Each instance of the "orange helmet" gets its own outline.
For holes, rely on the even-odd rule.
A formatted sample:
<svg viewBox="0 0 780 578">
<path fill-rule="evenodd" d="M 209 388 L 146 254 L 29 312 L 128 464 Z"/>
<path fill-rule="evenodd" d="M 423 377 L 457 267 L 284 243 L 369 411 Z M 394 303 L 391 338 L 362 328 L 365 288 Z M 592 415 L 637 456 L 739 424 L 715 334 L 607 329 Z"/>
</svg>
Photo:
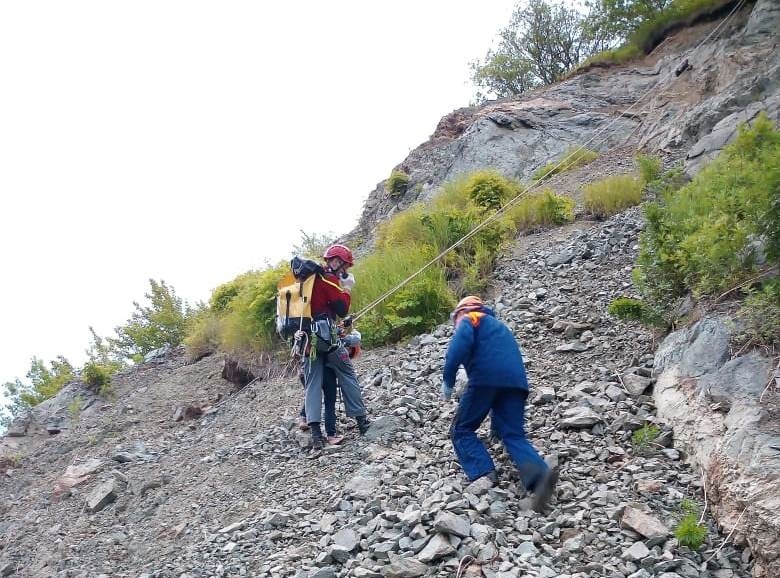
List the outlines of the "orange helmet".
<svg viewBox="0 0 780 578">
<path fill-rule="evenodd" d="M 482 299 L 477 296 L 467 296 L 459 301 L 456 307 L 451 314 L 451 318 L 454 320 L 458 314 L 473 311 L 479 309 L 485 305 Z"/>
<path fill-rule="evenodd" d="M 353 266 L 353 258 L 352 253 L 349 248 L 344 245 L 338 244 L 334 244 L 327 248 L 323 256 L 326 261 L 332 258 L 338 257 L 349 267 Z"/>
</svg>

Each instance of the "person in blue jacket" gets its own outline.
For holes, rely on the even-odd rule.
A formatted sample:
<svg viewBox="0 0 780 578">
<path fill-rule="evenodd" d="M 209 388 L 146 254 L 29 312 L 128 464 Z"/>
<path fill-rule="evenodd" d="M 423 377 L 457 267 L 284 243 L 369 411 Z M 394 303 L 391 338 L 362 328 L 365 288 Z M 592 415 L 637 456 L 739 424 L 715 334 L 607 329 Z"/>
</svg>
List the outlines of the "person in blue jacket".
<svg viewBox="0 0 780 578">
<path fill-rule="evenodd" d="M 493 312 L 479 297 L 470 296 L 461 300 L 452 315 L 456 330 L 447 350 L 443 374 L 442 396 L 447 402 L 451 399 L 459 366 L 465 367 L 469 382 L 461 396 L 450 434 L 459 462 L 470 482 L 487 475 L 495 484 L 496 476 L 494 463 L 475 431 L 492 411 L 492 424 L 517 468 L 524 487 L 534 494 L 534 509 L 544 511 L 554 492 L 558 474 L 557 467 L 551 469 L 539 455 L 526 437 L 524 426 L 524 413 L 529 387 L 521 352 L 510 329 L 495 317 Z"/>
</svg>

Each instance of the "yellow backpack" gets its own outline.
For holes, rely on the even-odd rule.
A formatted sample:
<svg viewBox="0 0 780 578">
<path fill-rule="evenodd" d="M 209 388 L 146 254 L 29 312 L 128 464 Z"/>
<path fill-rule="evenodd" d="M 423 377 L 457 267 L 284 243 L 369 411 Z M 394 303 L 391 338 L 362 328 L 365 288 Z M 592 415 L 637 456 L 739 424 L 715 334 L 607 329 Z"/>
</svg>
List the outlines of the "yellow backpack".
<svg viewBox="0 0 780 578">
<path fill-rule="evenodd" d="M 291 270 L 278 282 L 276 325 L 278 334 L 284 339 L 292 338 L 295 332 L 299 330 L 310 332 L 312 323 L 311 298 L 313 287 L 317 274 L 323 269 L 313 261 L 295 257 L 291 262 Z"/>
</svg>

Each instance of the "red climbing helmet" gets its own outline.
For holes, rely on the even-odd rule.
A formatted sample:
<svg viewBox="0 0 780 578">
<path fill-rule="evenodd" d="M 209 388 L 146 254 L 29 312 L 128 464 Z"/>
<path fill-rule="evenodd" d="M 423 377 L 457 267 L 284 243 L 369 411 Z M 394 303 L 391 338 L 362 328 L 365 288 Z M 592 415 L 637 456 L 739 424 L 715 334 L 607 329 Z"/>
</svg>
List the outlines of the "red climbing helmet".
<svg viewBox="0 0 780 578">
<path fill-rule="evenodd" d="M 464 312 L 464 313 L 477 310 L 484 306 L 482 299 L 477 296 L 468 296 L 460 300 L 451 315 L 451 319 L 454 321 L 458 314 Z"/>
<path fill-rule="evenodd" d="M 326 261 L 333 258 L 338 257 L 349 267 L 353 266 L 353 258 L 352 253 L 349 248 L 344 245 L 338 244 L 334 244 L 327 248 L 323 256 Z"/>
</svg>

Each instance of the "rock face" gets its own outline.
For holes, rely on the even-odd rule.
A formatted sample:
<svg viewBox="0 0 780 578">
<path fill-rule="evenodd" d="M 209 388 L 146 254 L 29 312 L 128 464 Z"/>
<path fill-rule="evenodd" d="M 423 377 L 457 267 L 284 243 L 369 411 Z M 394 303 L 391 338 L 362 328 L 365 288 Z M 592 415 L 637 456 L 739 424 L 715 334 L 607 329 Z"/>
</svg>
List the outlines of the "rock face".
<svg viewBox="0 0 780 578">
<path fill-rule="evenodd" d="M 674 159 L 685 159 L 687 172 L 692 175 L 734 138 L 739 123 L 752 120 L 761 110 L 777 121 L 780 115 L 780 53 L 776 47 L 780 25 L 780 11 L 775 0 L 760 0 L 741 9 L 703 45 L 699 45 L 718 23 L 706 22 L 672 36 L 643 60 L 607 69 L 592 68 L 561 82 L 518 97 L 455 111 L 442 120 L 429 140 L 413 151 L 398 167 L 411 176 L 406 194 L 390 198 L 381 182 L 368 197 L 355 235 L 368 240 L 377 222 L 418 200 L 429 200 L 443 182 L 470 171 L 492 167 L 511 177 L 527 180 L 536 169 L 561 157 L 567 148 L 586 144 L 597 131 L 606 131 L 597 138 L 599 152 L 630 143 L 636 147 Z M 679 76 L 674 72 L 685 59 L 690 66 Z M 568 258 L 564 253 L 553 257 L 553 261 Z"/>
<path fill-rule="evenodd" d="M 736 527 L 733 539 L 738 543 L 747 543 L 760 560 L 755 576 L 775 576 L 780 575 L 780 487 L 780 422 L 776 395 L 760 397 L 775 376 L 772 361 L 756 353 L 729 359 L 729 326 L 723 318 L 705 318 L 689 328 L 670 334 L 656 353 L 655 365 L 658 376 L 654 394 L 660 417 L 673 426 L 678 445 L 685 450 L 693 464 L 704 472 L 710 491 L 710 499 L 721 527 L 728 531 Z"/>
</svg>

